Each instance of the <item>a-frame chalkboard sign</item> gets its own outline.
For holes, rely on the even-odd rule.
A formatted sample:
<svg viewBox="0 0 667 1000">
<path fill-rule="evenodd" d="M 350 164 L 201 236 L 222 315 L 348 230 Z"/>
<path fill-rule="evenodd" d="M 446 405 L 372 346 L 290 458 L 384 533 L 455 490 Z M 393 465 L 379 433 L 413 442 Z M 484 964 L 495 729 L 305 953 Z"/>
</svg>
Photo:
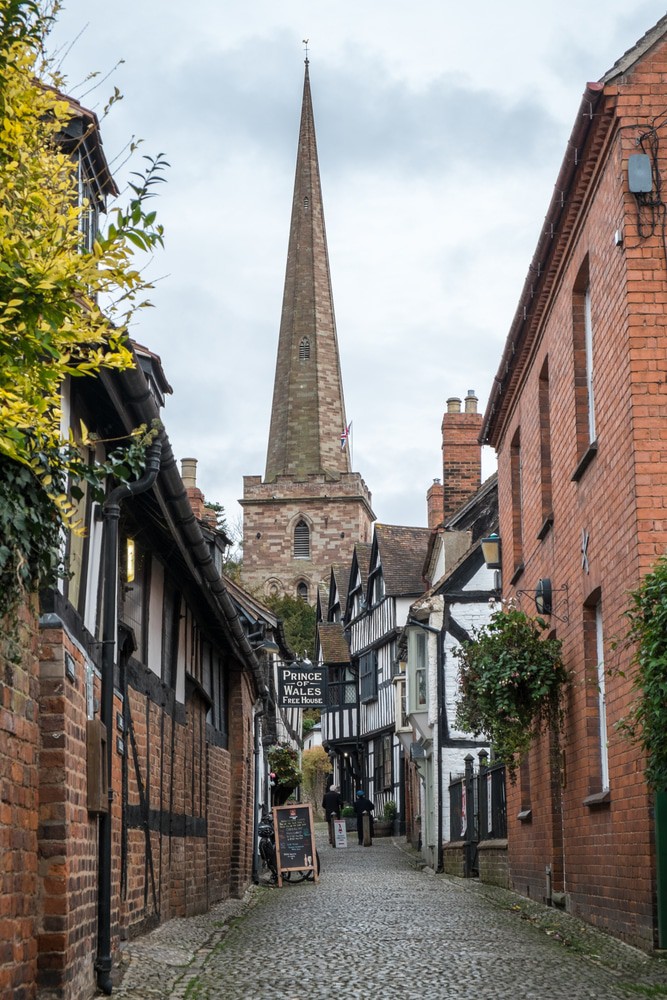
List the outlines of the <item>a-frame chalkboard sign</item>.
<svg viewBox="0 0 667 1000">
<path fill-rule="evenodd" d="M 318 882 L 317 861 L 312 809 L 311 804 L 292 804 L 273 808 L 278 886 L 282 886 L 282 873 L 288 871 L 313 871 L 313 880 Z"/>
</svg>

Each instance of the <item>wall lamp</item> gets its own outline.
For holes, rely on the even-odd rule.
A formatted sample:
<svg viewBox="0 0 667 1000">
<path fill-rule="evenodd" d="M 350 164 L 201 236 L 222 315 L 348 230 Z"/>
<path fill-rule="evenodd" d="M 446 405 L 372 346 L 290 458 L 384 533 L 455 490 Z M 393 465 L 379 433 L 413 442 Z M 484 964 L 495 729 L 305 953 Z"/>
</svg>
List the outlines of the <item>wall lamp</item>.
<svg viewBox="0 0 667 1000">
<path fill-rule="evenodd" d="M 502 562 L 501 539 L 495 532 L 489 536 L 481 539 L 481 546 L 483 555 L 487 568 L 492 569 L 502 569 Z"/>
<path fill-rule="evenodd" d="M 265 638 L 265 629 L 261 629 L 257 632 L 253 633 L 248 633 L 246 637 L 252 646 L 255 653 L 262 652 L 275 654 L 279 653 L 279 647 L 274 640 Z"/>
<path fill-rule="evenodd" d="M 569 620 L 568 615 L 569 609 L 567 595 L 568 588 L 566 584 L 559 588 L 554 588 L 550 578 L 540 578 L 535 591 L 523 590 L 518 590 L 516 595 L 530 594 L 533 598 L 537 614 L 541 616 L 551 616 L 564 623 L 568 623 Z M 554 593 L 565 593 L 565 615 L 555 614 Z"/>
</svg>

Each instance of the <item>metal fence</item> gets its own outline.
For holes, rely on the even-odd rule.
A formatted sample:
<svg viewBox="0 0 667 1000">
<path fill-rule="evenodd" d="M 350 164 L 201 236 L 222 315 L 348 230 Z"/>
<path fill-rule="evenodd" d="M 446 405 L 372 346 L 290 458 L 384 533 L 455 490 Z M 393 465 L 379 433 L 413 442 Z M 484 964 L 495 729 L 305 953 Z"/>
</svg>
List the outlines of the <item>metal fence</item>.
<svg viewBox="0 0 667 1000">
<path fill-rule="evenodd" d="M 452 780 L 449 785 L 450 807 L 450 841 L 463 841 L 466 845 L 464 869 L 467 876 L 477 875 L 477 845 L 481 840 L 504 839 L 507 835 L 507 824 L 505 782 L 505 766 L 500 764 L 487 765 L 488 755 L 485 751 L 480 751 L 478 770 L 474 771 L 474 758 L 470 753 L 465 759 L 465 774 Z"/>
</svg>

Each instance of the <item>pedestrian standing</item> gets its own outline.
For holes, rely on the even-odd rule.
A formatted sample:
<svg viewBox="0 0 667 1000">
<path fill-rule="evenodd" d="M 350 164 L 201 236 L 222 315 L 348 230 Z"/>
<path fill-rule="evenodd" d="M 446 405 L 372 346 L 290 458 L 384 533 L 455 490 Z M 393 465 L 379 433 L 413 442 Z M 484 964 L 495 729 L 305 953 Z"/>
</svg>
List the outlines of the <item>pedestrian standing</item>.
<svg viewBox="0 0 667 1000">
<path fill-rule="evenodd" d="M 325 793 L 322 802 L 322 806 L 325 810 L 326 819 L 329 833 L 329 844 L 334 844 L 332 819 L 340 817 L 343 806 L 343 801 L 338 786 L 332 785 Z"/>
<path fill-rule="evenodd" d="M 355 801 L 353 806 L 357 819 L 357 829 L 359 845 L 363 845 L 363 817 L 366 812 L 369 816 L 369 821 L 371 841 L 374 833 L 373 826 L 373 816 L 374 804 L 365 794 L 361 789 L 357 791 Z"/>
</svg>

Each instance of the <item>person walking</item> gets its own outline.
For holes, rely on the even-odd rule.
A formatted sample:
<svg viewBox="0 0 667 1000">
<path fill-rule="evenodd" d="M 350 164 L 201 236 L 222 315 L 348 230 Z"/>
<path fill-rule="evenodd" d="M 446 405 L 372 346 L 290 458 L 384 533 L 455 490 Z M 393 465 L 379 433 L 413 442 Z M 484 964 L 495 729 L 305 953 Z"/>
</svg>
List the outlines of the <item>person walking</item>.
<svg viewBox="0 0 667 1000">
<path fill-rule="evenodd" d="M 363 827 L 363 817 L 366 812 L 369 816 L 370 837 L 372 841 L 374 831 L 373 826 L 373 815 L 374 805 L 372 801 L 366 797 L 365 792 L 361 789 L 357 791 L 353 807 L 357 818 L 357 829 L 359 845 L 363 845 L 364 840 Z"/>
<path fill-rule="evenodd" d="M 329 844 L 334 845 L 333 827 L 332 819 L 340 817 L 343 806 L 343 801 L 338 786 L 332 785 L 324 794 L 322 802 L 322 807 L 324 808 L 329 834 Z"/>
</svg>

